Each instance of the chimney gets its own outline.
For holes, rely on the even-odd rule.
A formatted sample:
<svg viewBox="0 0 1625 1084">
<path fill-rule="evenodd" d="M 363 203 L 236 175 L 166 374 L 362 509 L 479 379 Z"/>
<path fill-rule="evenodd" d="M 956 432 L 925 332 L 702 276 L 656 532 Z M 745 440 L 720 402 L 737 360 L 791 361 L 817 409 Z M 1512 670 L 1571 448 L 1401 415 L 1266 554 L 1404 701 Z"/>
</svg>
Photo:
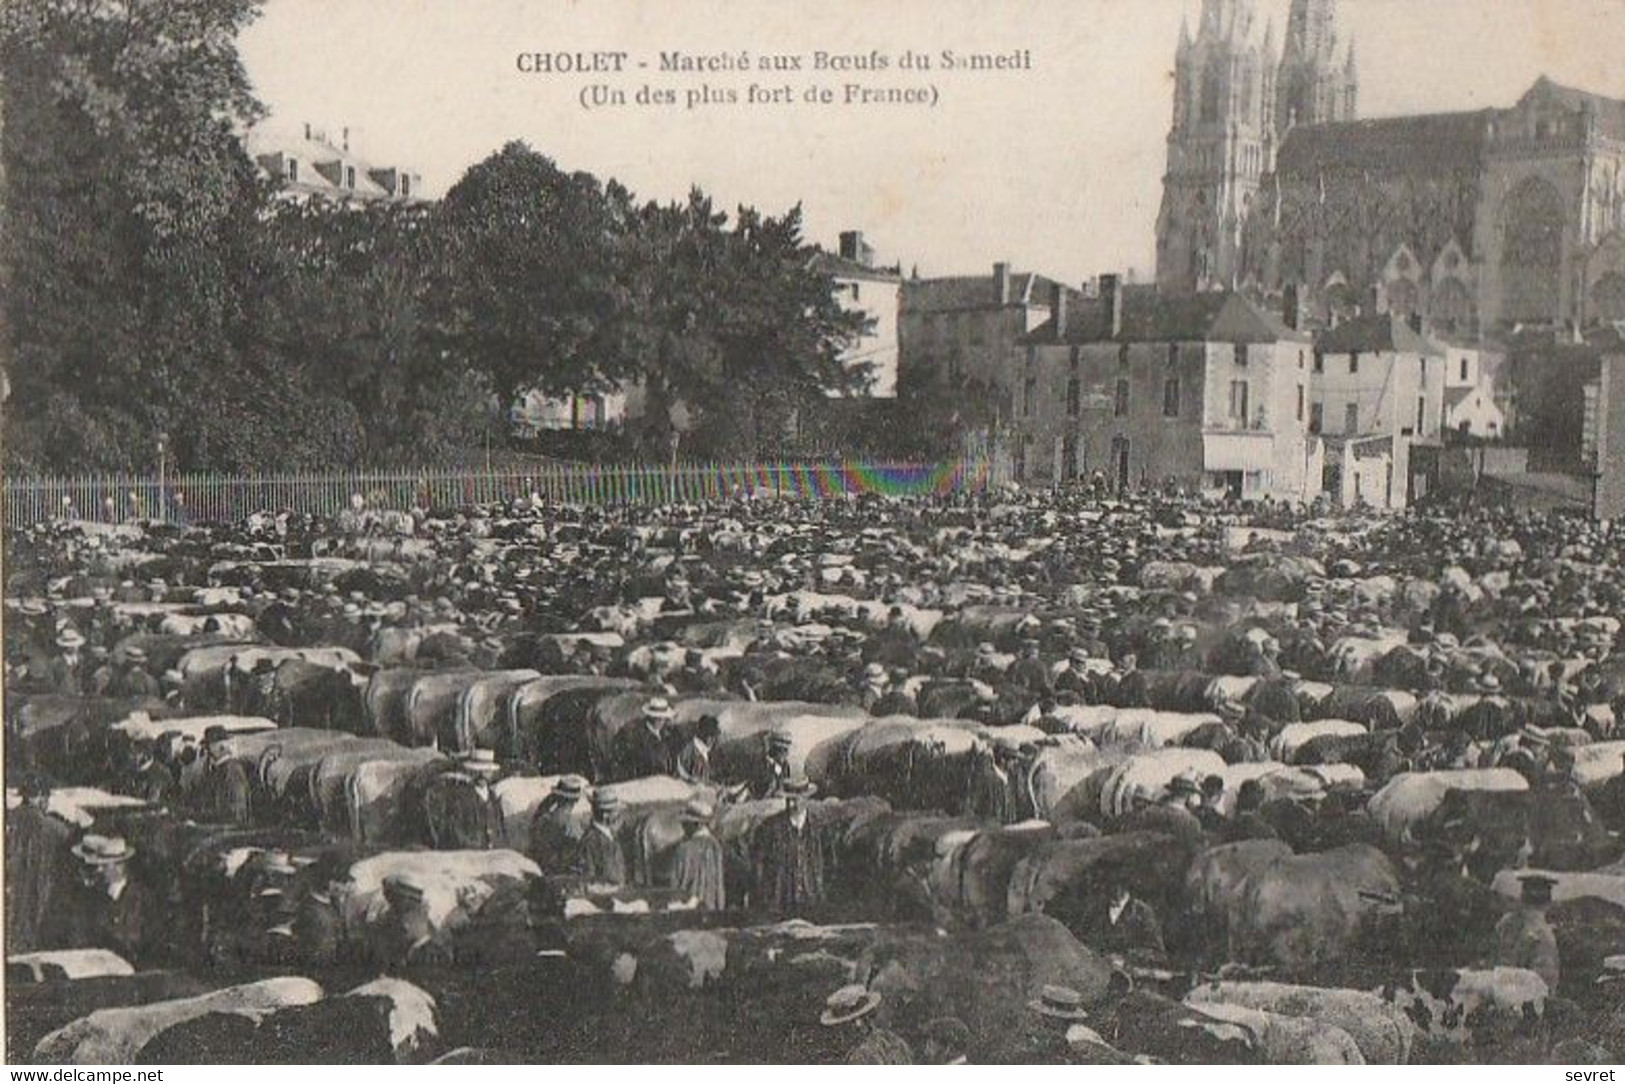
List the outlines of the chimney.
<svg viewBox="0 0 1625 1084">
<path fill-rule="evenodd" d="M 1099 279 L 1099 292 L 1108 336 L 1113 339 L 1121 335 L 1123 327 L 1123 294 L 1120 277 L 1115 274 L 1102 274 Z"/>
<path fill-rule="evenodd" d="M 1284 287 L 1283 296 L 1282 318 L 1286 327 L 1291 330 L 1300 330 L 1303 322 L 1303 315 L 1300 291 L 1297 283 L 1289 283 Z"/>
<path fill-rule="evenodd" d="M 863 246 L 863 235 L 861 231 L 845 231 L 840 234 L 839 241 L 839 255 L 844 259 L 860 263 Z"/>
<path fill-rule="evenodd" d="M 1011 288 L 1010 265 L 1005 262 L 996 262 L 993 266 L 993 274 L 997 304 L 1003 306 L 1010 304 L 1011 298 Z"/>
<path fill-rule="evenodd" d="M 1067 288 L 1063 283 L 1051 283 L 1051 307 L 1056 339 L 1061 341 L 1066 337 L 1068 329 Z"/>
</svg>

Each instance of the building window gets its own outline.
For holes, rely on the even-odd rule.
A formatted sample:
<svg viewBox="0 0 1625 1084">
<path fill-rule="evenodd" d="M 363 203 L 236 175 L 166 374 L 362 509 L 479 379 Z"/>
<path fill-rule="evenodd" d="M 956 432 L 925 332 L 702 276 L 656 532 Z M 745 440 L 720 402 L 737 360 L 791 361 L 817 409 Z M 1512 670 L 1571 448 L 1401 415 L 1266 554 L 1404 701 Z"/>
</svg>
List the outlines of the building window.
<svg viewBox="0 0 1625 1084">
<path fill-rule="evenodd" d="M 346 167 L 345 172 L 345 187 L 353 190 L 356 186 L 356 173 L 354 167 Z"/>
<path fill-rule="evenodd" d="M 1129 382 L 1125 379 L 1119 379 L 1116 383 L 1115 389 L 1114 416 L 1123 417 L 1127 415 L 1129 410 Z"/>
<path fill-rule="evenodd" d="M 1179 416 L 1180 401 L 1180 379 L 1176 376 L 1165 378 L 1164 385 L 1164 396 L 1163 413 L 1165 417 L 1174 418 Z"/>
<path fill-rule="evenodd" d="M 1080 466 L 1078 462 L 1078 439 L 1076 433 L 1068 433 L 1063 437 L 1062 458 L 1062 480 L 1069 481 L 1074 480 L 1080 475 Z"/>
<path fill-rule="evenodd" d="M 1229 416 L 1232 420 L 1245 423 L 1248 414 L 1249 386 L 1246 380 L 1231 381 L 1230 387 Z"/>
<path fill-rule="evenodd" d="M 1317 350 L 1314 356 L 1314 364 L 1313 368 L 1315 373 L 1324 373 L 1324 356 L 1321 352 Z"/>
<path fill-rule="evenodd" d="M 1323 428 L 1324 404 L 1318 401 L 1311 404 L 1310 410 L 1309 432 L 1319 434 Z"/>
<path fill-rule="evenodd" d="M 1460 375 L 1459 379 L 1464 382 L 1468 380 L 1468 359 L 1464 357 L 1460 360 Z"/>
<path fill-rule="evenodd" d="M 854 301 L 860 300 L 860 284 L 854 282 L 851 285 L 851 295 Z"/>
<path fill-rule="evenodd" d="M 1167 364 L 1171 367 L 1177 366 L 1179 350 L 1177 343 L 1170 343 L 1167 348 Z"/>
<path fill-rule="evenodd" d="M 291 182 L 298 182 L 299 177 L 298 168 L 298 160 L 289 157 L 286 164 L 286 173 L 287 179 Z"/>
<path fill-rule="evenodd" d="M 1027 376 L 1024 383 L 1023 402 L 1023 413 L 1027 416 L 1032 416 L 1035 412 L 1038 382 L 1036 376 Z"/>
<path fill-rule="evenodd" d="M 400 195 L 403 197 L 409 197 L 411 194 L 411 177 L 402 173 L 400 187 Z"/>
<path fill-rule="evenodd" d="M 1425 433 L 1426 403 L 1426 396 L 1419 396 L 1417 400 L 1416 427 L 1416 431 L 1419 435 Z"/>
<path fill-rule="evenodd" d="M 1305 367 L 1305 357 L 1306 351 L 1299 349 L 1297 357 L 1297 367 L 1301 372 Z"/>
<path fill-rule="evenodd" d="M 1119 345 L 1118 356 L 1118 362 L 1119 368 L 1126 369 L 1129 365 L 1129 361 L 1130 353 L 1129 344 L 1124 343 Z"/>
<path fill-rule="evenodd" d="M 1297 421 L 1302 422 L 1305 416 L 1306 390 L 1304 385 L 1300 383 L 1296 387 L 1296 410 L 1295 415 Z"/>
<path fill-rule="evenodd" d="M 1242 343 L 1235 346 L 1235 362 L 1238 367 L 1246 367 L 1249 362 L 1249 349 L 1248 344 Z"/>
<path fill-rule="evenodd" d="M 1066 394 L 1067 398 L 1067 415 L 1071 418 L 1078 418 L 1081 413 L 1081 382 L 1075 374 L 1068 379 Z"/>
<path fill-rule="evenodd" d="M 1358 404 L 1352 402 L 1345 405 L 1345 434 L 1353 435 L 1358 433 Z"/>
<path fill-rule="evenodd" d="M 1359 352 L 1352 352 L 1349 357 L 1349 374 L 1357 374 L 1359 370 Z"/>
</svg>

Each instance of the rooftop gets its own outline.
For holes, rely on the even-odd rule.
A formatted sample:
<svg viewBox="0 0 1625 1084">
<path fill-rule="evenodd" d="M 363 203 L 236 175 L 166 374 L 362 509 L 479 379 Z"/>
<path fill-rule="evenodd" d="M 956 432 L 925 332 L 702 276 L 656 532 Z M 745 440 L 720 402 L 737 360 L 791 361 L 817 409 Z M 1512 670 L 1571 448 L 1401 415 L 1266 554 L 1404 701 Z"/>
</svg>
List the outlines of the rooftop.
<svg viewBox="0 0 1625 1084">
<path fill-rule="evenodd" d="M 1058 339 L 1053 317 L 1022 340 L 1029 345 L 1053 344 L 1059 341 L 1076 344 L 1106 341 L 1131 342 L 1212 342 L 1241 343 L 1310 342 L 1307 333 L 1289 329 L 1281 319 L 1242 296 L 1228 291 L 1164 296 L 1155 286 L 1123 286 L 1123 316 L 1119 335 L 1112 335 L 1104 300 L 1093 297 L 1069 303 L 1064 340 Z"/>
<path fill-rule="evenodd" d="M 1349 319 L 1334 327 L 1317 332 L 1315 340 L 1318 349 L 1325 353 L 1337 354 L 1362 353 L 1407 353 L 1444 358 L 1446 352 L 1440 345 L 1410 327 L 1405 318 L 1392 314 L 1373 314 Z"/>
<path fill-rule="evenodd" d="M 927 279 L 911 279 L 904 282 L 903 307 L 910 312 L 944 312 L 999 308 L 993 274 L 975 276 L 958 276 Z M 1053 289 L 1058 283 L 1043 274 L 1010 272 L 1010 305 L 1048 307 L 1051 303 Z M 1082 292 L 1068 286 L 1069 303 L 1083 299 Z"/>
</svg>

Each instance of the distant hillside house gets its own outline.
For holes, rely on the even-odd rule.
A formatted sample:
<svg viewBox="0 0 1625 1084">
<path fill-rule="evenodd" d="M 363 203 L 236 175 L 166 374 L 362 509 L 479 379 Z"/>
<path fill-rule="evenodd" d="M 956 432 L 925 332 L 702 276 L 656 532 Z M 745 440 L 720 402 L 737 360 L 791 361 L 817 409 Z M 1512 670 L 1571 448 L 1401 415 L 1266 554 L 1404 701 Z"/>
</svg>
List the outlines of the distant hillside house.
<svg viewBox="0 0 1625 1084">
<path fill-rule="evenodd" d="M 244 140 L 249 153 L 270 178 L 278 183 L 280 195 L 293 200 L 320 199 L 341 203 L 414 202 L 427 199 L 421 175 L 405 165 L 379 166 L 364 159 L 352 148 L 351 129 L 342 127 L 336 139 L 320 128 L 306 122 L 299 130 L 289 133 L 266 127 L 251 128 Z"/>
<path fill-rule="evenodd" d="M 545 431 L 595 431 L 619 429 L 628 420 L 630 395 L 623 390 L 600 394 L 584 394 L 565 396 L 549 396 L 538 390 L 533 389 L 522 394 L 510 410 L 510 425 L 515 436 L 529 438 Z"/>
</svg>

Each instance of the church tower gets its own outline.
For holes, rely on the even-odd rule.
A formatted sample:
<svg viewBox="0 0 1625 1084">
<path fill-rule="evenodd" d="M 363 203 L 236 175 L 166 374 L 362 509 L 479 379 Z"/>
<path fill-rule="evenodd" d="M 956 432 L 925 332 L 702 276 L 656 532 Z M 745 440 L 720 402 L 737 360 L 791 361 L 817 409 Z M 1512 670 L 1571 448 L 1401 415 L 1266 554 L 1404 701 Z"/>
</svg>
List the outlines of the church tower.
<svg viewBox="0 0 1625 1084">
<path fill-rule="evenodd" d="M 1356 116 L 1358 88 L 1353 42 L 1342 45 L 1337 24 L 1337 0 L 1292 0 L 1284 49 L 1276 82 L 1278 88 L 1275 121 L 1279 137 L 1294 126 L 1353 120 Z"/>
<path fill-rule="evenodd" d="M 1182 27 L 1176 60 L 1173 118 L 1169 136 L 1163 199 L 1157 225 L 1157 281 L 1164 290 L 1179 292 L 1239 287 L 1241 231 L 1263 175 L 1273 167 L 1275 72 L 1273 30 L 1262 47 L 1252 41 L 1254 9 L 1252 0 L 1203 0 L 1199 27 L 1193 38 L 1188 23 Z"/>
</svg>

